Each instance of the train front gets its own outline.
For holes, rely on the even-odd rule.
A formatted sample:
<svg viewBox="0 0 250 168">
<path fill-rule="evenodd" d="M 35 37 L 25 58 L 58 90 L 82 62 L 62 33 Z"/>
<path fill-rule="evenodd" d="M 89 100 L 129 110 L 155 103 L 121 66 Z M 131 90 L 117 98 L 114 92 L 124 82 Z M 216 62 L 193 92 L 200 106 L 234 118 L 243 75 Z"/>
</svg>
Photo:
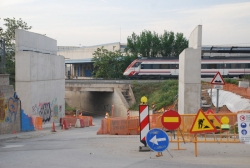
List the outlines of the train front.
<svg viewBox="0 0 250 168">
<path fill-rule="evenodd" d="M 137 59 L 133 61 L 126 69 L 123 74 L 125 76 L 131 77 L 137 75 L 138 73 L 137 74 L 138 70 L 138 66 L 139 66 L 141 62 L 138 62 L 138 59 Z"/>
</svg>

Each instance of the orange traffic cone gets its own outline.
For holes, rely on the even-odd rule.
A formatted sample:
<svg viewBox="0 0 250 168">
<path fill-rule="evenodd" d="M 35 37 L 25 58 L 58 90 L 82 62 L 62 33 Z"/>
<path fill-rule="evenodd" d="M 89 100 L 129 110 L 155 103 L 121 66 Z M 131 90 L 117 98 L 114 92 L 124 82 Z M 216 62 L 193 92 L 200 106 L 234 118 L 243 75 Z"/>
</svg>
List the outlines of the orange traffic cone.
<svg viewBox="0 0 250 168">
<path fill-rule="evenodd" d="M 52 128 L 51 132 L 56 132 L 54 122 L 52 124 Z"/>
</svg>

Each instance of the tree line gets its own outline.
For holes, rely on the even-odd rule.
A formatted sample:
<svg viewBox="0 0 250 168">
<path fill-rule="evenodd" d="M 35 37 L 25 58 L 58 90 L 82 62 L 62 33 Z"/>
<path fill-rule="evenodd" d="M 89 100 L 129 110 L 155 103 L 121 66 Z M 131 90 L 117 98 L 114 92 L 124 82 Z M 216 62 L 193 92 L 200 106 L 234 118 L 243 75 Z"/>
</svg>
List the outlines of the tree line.
<svg viewBox="0 0 250 168">
<path fill-rule="evenodd" d="M 152 58 L 159 57 L 178 57 L 183 50 L 188 47 L 188 41 L 183 35 L 183 33 L 177 33 L 165 31 L 162 35 L 158 35 L 157 33 L 145 30 L 139 34 L 141 35 L 137 35 L 133 32 L 132 35 L 127 38 L 127 45 L 125 49 L 125 54 L 121 53 L 121 51 L 109 51 L 103 48 L 99 48 L 93 53 L 94 69 L 93 76 L 99 78 L 104 78 L 108 79 L 117 78 L 124 78 L 123 73 L 126 68 L 134 60 L 139 57 L 148 57 Z"/>
</svg>

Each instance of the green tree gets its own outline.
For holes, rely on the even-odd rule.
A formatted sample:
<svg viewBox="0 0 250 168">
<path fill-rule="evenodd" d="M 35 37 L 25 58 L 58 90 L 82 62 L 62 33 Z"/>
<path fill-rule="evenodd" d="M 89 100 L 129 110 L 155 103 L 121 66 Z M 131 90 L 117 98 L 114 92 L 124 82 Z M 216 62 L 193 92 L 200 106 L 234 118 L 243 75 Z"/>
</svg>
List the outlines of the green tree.
<svg viewBox="0 0 250 168">
<path fill-rule="evenodd" d="M 127 39 L 127 46 L 125 50 L 125 51 L 137 56 L 139 55 L 145 57 L 156 57 L 159 52 L 160 45 L 160 41 L 157 33 L 145 30 L 146 31 L 141 32 L 140 36 L 138 36 L 134 33 L 130 36 Z"/>
<path fill-rule="evenodd" d="M 175 39 L 174 32 L 171 31 L 171 32 L 164 31 L 164 34 L 160 36 L 161 45 L 160 50 L 160 55 L 163 56 L 168 57 L 172 56 L 173 46 Z"/>
<path fill-rule="evenodd" d="M 94 69 L 93 76 L 97 78 L 113 79 L 114 78 L 123 78 L 123 73 L 126 68 L 135 58 L 134 56 L 123 56 L 120 50 L 113 51 L 109 51 L 103 47 L 101 47 L 96 50 L 93 55 L 94 67 Z"/>
<path fill-rule="evenodd" d="M 183 33 L 177 33 L 175 36 L 175 41 L 173 47 L 174 45 L 173 50 L 173 55 L 174 57 L 178 57 L 181 52 L 186 48 L 188 48 L 188 41 L 183 35 Z"/>
<path fill-rule="evenodd" d="M 181 52 L 186 48 L 188 47 L 188 42 L 186 38 L 184 37 L 182 33 L 176 33 L 176 36 L 173 31 L 167 32 L 169 31 L 164 31 L 163 35 L 158 35 L 157 33 L 146 30 L 145 30 L 140 33 L 140 35 L 137 35 L 134 33 L 130 36 L 127 39 L 127 46 L 125 50 L 128 53 L 130 53 L 134 55 L 145 57 L 160 57 L 158 56 L 167 57 L 178 57 Z"/>
<path fill-rule="evenodd" d="M 31 26 L 28 26 L 26 22 L 24 22 L 20 17 L 18 20 L 14 18 L 12 19 L 8 18 L 4 18 L 6 19 L 3 19 L 5 23 L 3 24 L 6 28 L 4 32 L 4 30 L 0 31 L 0 38 L 4 38 L 5 39 L 6 55 L 6 73 L 9 74 L 10 74 L 10 84 L 13 85 L 15 84 L 15 30 L 18 29 L 28 30 L 32 28 Z"/>
</svg>

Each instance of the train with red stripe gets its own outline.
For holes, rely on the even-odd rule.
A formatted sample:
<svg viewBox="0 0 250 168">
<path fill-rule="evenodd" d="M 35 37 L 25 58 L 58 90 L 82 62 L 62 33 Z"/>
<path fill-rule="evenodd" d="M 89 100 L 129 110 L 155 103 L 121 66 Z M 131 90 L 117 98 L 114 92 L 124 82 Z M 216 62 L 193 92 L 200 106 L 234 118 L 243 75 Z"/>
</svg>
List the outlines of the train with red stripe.
<svg viewBox="0 0 250 168">
<path fill-rule="evenodd" d="M 132 62 L 126 69 L 122 75 L 126 76 L 130 78 L 135 78 L 135 77 L 144 79 L 151 78 L 151 79 L 155 78 L 159 79 L 164 78 L 178 78 L 179 72 L 179 58 L 170 58 L 166 59 L 160 58 L 154 58 L 149 59 L 145 58 L 140 58 L 142 59 L 137 59 Z M 238 57 L 232 56 L 228 57 L 220 56 L 210 57 L 202 57 L 201 62 L 201 78 L 209 77 L 213 77 L 219 71 L 223 77 L 229 77 L 227 78 L 237 77 L 241 78 L 245 75 L 250 75 L 250 56 L 236 56 Z"/>
</svg>

